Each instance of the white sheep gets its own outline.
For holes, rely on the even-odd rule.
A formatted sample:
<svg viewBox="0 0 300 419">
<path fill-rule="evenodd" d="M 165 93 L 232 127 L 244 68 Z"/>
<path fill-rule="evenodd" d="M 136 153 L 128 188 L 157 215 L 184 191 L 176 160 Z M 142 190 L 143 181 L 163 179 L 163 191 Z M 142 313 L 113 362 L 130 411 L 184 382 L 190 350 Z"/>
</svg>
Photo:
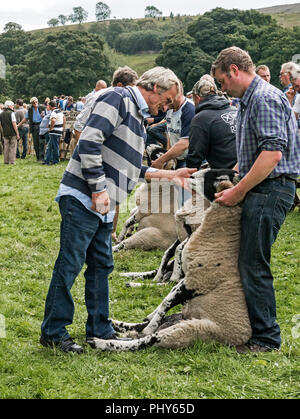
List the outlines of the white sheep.
<svg viewBox="0 0 300 419">
<path fill-rule="evenodd" d="M 238 258 L 240 239 L 240 228 L 241 206 L 227 207 L 212 203 L 205 213 L 202 223 L 192 235 L 184 248 L 182 257 L 184 277 L 175 286 L 153 313 L 142 323 L 133 324 L 114 321 L 114 328 L 119 331 L 134 331 L 139 334 L 140 338 L 124 341 L 113 340 L 109 341 L 96 338 L 92 338 L 88 341 L 93 347 L 110 351 L 137 350 L 153 345 L 166 348 L 180 348 L 190 346 L 195 340 L 209 341 L 213 340 L 228 345 L 241 345 L 247 342 L 251 336 L 251 328 L 243 290 L 238 268 Z M 206 198 L 213 202 L 215 192 L 232 186 L 235 178 L 235 171 L 225 170 L 212 170 L 197 172 L 193 177 L 192 184 L 199 194 L 199 181 L 204 178 L 204 193 Z M 183 312 L 165 319 L 167 311 L 178 304 L 183 304 Z"/>
</svg>

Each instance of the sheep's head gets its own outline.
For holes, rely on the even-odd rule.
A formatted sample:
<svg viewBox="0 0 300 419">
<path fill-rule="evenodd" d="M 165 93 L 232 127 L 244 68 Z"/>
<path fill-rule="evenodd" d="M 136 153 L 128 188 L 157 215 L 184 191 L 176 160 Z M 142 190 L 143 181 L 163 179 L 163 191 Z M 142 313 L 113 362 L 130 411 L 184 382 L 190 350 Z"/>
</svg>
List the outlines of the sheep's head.
<svg viewBox="0 0 300 419">
<path fill-rule="evenodd" d="M 190 179 L 190 184 L 192 189 L 198 194 L 207 198 L 210 202 L 214 201 L 215 197 L 215 193 L 219 192 L 225 189 L 231 188 L 238 183 L 239 179 L 238 173 L 236 171 L 229 169 L 204 169 L 206 170 L 201 170 L 193 174 Z"/>
<path fill-rule="evenodd" d="M 147 146 L 146 151 L 148 157 L 151 162 L 154 161 L 163 155 L 166 151 L 165 149 L 164 149 L 160 146 L 156 144 L 149 144 L 151 145 Z M 175 170 L 176 165 L 176 161 L 172 159 L 166 163 L 165 164 L 163 168 L 163 169 L 168 170 Z"/>
</svg>

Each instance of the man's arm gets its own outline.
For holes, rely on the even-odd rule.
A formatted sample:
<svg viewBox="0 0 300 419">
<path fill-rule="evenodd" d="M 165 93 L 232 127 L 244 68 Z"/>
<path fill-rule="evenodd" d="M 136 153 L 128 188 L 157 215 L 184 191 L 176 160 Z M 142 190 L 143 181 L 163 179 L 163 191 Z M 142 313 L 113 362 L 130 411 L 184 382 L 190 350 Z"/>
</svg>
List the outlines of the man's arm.
<svg viewBox="0 0 300 419">
<path fill-rule="evenodd" d="M 16 122 L 12 122 L 12 124 L 16 134 L 17 140 L 20 138 L 17 124 Z"/>
<path fill-rule="evenodd" d="M 189 139 L 187 138 L 182 138 L 172 147 L 164 154 L 159 158 L 153 162 L 151 166 L 158 169 L 162 169 L 165 163 L 172 159 L 174 159 L 182 154 L 189 146 Z"/>
<path fill-rule="evenodd" d="M 172 182 L 177 184 L 182 187 L 188 188 L 187 179 L 190 178 L 193 173 L 197 171 L 197 169 L 181 168 L 183 169 L 171 170 L 159 170 L 153 171 L 149 170 L 145 172 L 144 180 L 151 181 L 151 179 L 165 179 Z M 110 211 L 110 199 L 107 191 L 105 189 L 104 191 L 92 194 L 92 209 L 104 215 Z"/>
<path fill-rule="evenodd" d="M 228 206 L 233 206 L 237 204 L 243 200 L 248 191 L 264 180 L 273 170 L 281 159 L 283 154 L 279 151 L 271 151 L 263 150 L 260 154 L 250 170 L 247 174 L 237 185 L 230 189 L 227 189 L 219 193 L 215 194 L 216 198 L 216 202 Z"/>
</svg>

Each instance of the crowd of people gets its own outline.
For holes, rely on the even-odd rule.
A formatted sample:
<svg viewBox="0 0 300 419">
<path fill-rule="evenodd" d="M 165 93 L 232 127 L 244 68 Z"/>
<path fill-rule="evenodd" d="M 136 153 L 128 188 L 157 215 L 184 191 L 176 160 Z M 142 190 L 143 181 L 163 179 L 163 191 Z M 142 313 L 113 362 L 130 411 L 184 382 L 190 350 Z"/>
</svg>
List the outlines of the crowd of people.
<svg viewBox="0 0 300 419">
<path fill-rule="evenodd" d="M 110 88 L 100 79 L 93 91 L 86 98 L 74 125 L 75 149 L 64 174 L 56 197 L 61 213 L 61 245 L 47 296 L 40 343 L 47 347 L 56 346 L 66 352 L 82 353 L 84 349 L 71 338 L 65 327 L 73 322 L 74 305 L 70 290 L 85 262 L 87 320 L 86 338 L 119 339 L 109 319 L 109 303 L 108 276 L 114 268 L 111 243 L 116 209 L 141 179 L 165 178 L 180 185 L 206 162 L 211 168 L 231 168 L 239 173 L 241 180 L 237 185 L 216 195 L 216 201 L 222 205 L 231 206 L 243 203 L 239 267 L 253 333 L 250 341 L 241 348 L 237 348 L 238 352 L 256 352 L 279 349 L 281 344 L 280 329 L 276 321 L 276 306 L 270 262 L 271 248 L 288 212 L 293 204 L 300 167 L 299 119 L 300 105 L 300 67 L 293 62 L 283 63 L 280 72 L 282 91 L 272 85 L 269 67 L 262 65 L 256 68 L 247 52 L 233 46 L 222 51 L 212 65 L 211 75 L 203 75 L 188 94 L 184 94 L 182 83 L 171 70 L 156 66 L 139 77 L 130 67 L 119 68 L 115 73 Z M 0 118 L 4 136 L 4 162 L 8 164 L 17 154 L 16 144 L 26 130 L 31 132 L 37 160 L 47 164 L 58 162 L 57 145 L 64 128 L 63 110 L 72 111 L 72 98 L 59 97 L 40 107 L 36 98 L 32 98 L 30 107 L 25 111 L 22 101 L 7 102 Z M 149 166 L 142 165 L 145 146 L 154 143 L 165 149 L 165 153 Z M 174 158 L 176 162 L 176 170 L 164 170 L 165 164 Z M 22 158 L 26 158 L 26 146 L 23 142 Z"/>
</svg>

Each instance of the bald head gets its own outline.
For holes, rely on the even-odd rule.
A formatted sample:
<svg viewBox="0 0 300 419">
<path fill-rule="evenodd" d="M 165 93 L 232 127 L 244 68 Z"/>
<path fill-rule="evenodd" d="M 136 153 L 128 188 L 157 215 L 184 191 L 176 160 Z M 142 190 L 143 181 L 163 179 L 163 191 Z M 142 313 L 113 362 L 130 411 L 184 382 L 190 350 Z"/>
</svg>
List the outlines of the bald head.
<svg viewBox="0 0 300 419">
<path fill-rule="evenodd" d="M 98 91 L 102 89 L 107 88 L 107 85 L 105 81 L 103 80 L 98 80 L 96 84 L 95 90 Z"/>
</svg>

